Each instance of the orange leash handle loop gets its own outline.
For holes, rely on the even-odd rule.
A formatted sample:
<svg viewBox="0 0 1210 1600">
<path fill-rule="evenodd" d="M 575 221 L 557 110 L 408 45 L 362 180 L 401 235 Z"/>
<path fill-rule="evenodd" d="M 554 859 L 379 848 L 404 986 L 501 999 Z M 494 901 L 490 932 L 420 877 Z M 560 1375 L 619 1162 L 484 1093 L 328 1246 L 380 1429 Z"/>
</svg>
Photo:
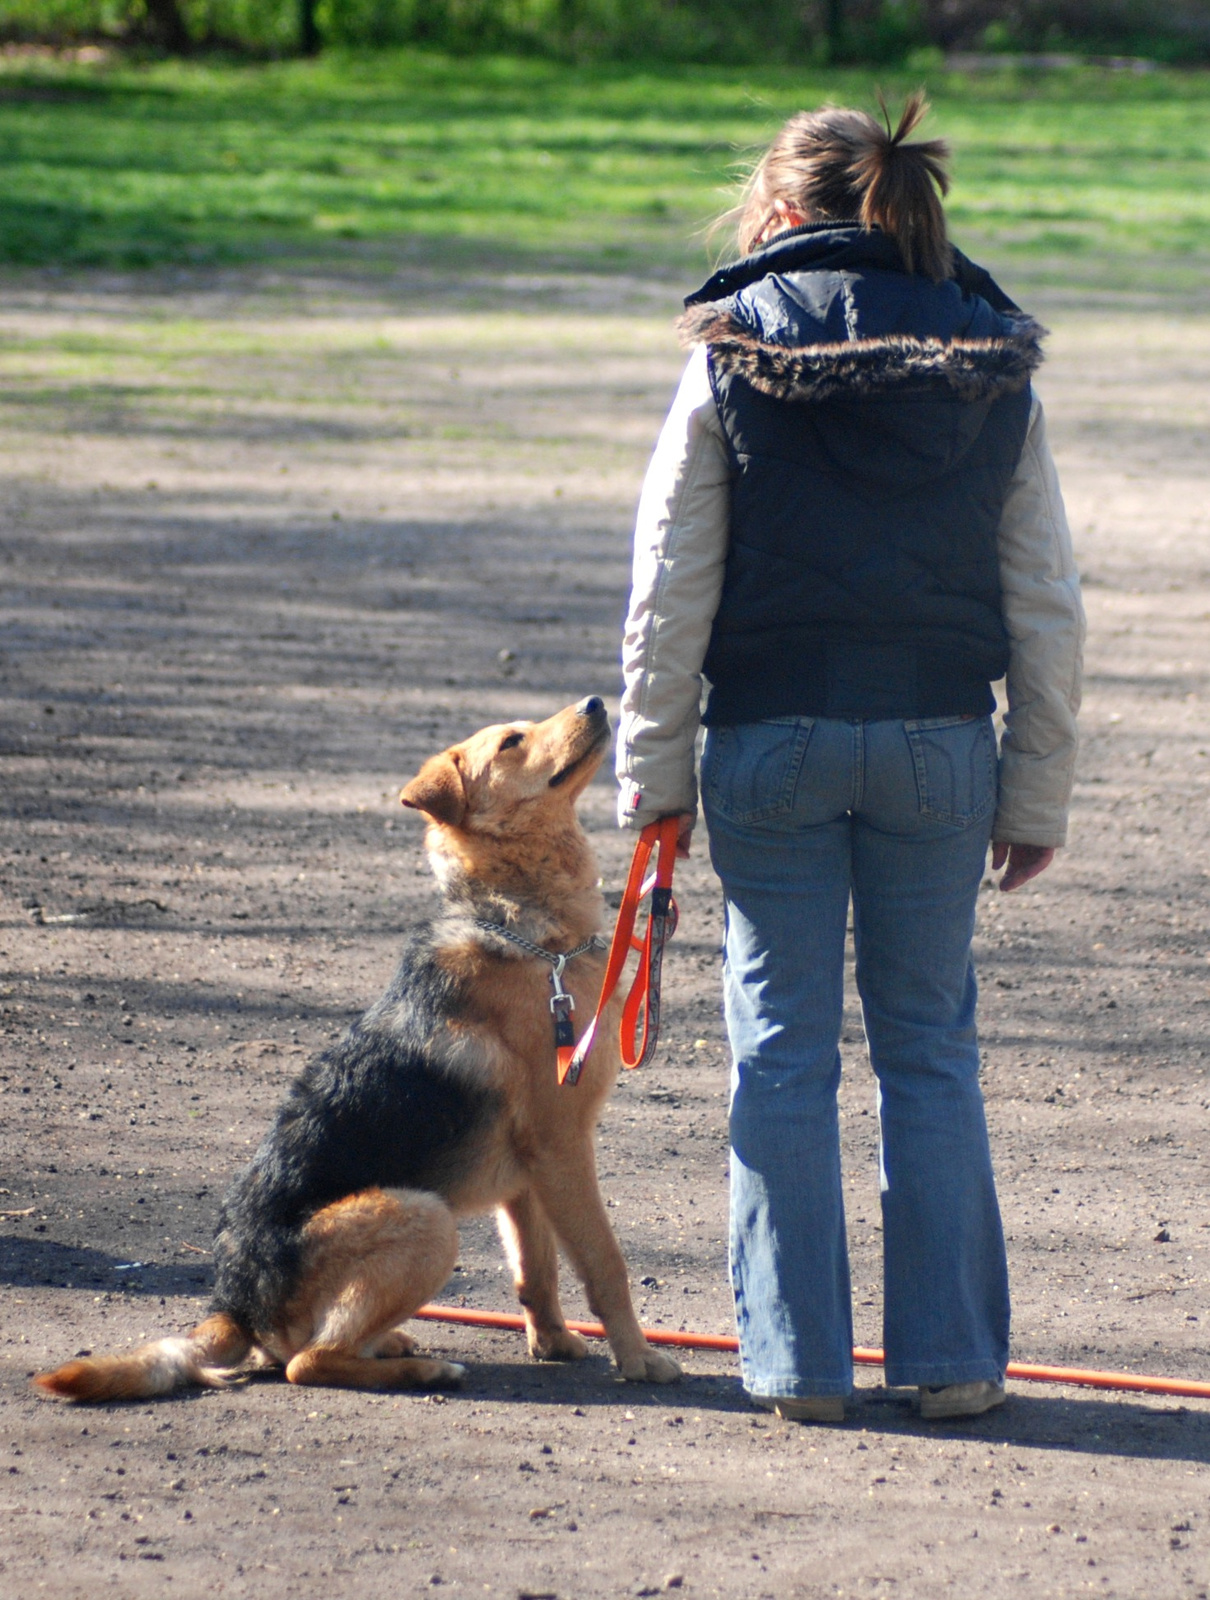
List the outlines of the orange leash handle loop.
<svg viewBox="0 0 1210 1600">
<path fill-rule="evenodd" d="M 659 848 L 655 881 L 651 890 L 651 903 L 637 971 L 624 1005 L 620 1034 L 621 1063 L 629 1071 L 647 1064 L 655 1053 L 659 1032 L 663 949 L 676 927 L 677 913 L 672 894 L 672 879 L 679 819 L 672 815 L 655 824 Z"/>
<path fill-rule="evenodd" d="M 627 1068 L 634 1068 L 649 1060 L 658 1040 L 659 988 L 663 948 L 675 925 L 676 914 L 671 889 L 679 820 L 674 814 L 648 825 L 639 833 L 610 947 L 600 996 L 592 1018 L 575 1047 L 558 1049 L 558 1083 L 575 1085 L 593 1045 L 602 1013 L 615 992 L 632 946 L 641 950 L 639 967 L 624 1007 L 622 1029 L 622 1058 Z M 647 865 L 658 843 L 659 850 L 651 907 L 645 937 L 636 942 L 634 933 Z M 642 1015 L 642 1039 L 636 1053 L 635 1044 L 640 1011 Z"/>
</svg>

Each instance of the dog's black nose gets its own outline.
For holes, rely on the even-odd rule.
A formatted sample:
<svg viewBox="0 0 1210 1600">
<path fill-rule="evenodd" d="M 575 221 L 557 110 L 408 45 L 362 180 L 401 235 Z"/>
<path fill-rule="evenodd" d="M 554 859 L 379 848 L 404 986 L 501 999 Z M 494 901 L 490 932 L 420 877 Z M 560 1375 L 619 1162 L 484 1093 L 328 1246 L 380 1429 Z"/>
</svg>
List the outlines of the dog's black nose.
<svg viewBox="0 0 1210 1600">
<path fill-rule="evenodd" d="M 594 695 L 586 698 L 577 704 L 576 709 L 578 714 L 595 717 L 601 715 L 605 709 L 604 701 L 601 697 Z"/>
</svg>

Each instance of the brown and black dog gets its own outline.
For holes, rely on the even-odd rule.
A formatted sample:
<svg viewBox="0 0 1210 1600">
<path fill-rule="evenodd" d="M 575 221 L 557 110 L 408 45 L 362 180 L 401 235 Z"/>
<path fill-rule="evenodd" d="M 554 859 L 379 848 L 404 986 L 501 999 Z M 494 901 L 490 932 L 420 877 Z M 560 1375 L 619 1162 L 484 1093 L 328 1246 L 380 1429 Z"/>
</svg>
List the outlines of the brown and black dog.
<svg viewBox="0 0 1210 1600">
<path fill-rule="evenodd" d="M 369 1389 L 420 1387 L 458 1382 L 465 1370 L 455 1363 L 422 1358 L 400 1326 L 446 1282 L 456 1261 L 458 1217 L 496 1207 L 534 1357 L 571 1360 L 585 1354 L 584 1340 L 567 1328 L 557 1295 L 557 1240 L 571 1258 L 626 1379 L 668 1382 L 680 1376 L 676 1362 L 647 1345 L 632 1308 L 626 1268 L 597 1188 L 594 1125 L 618 1071 L 617 1016 L 607 1015 L 577 1086 L 557 1085 L 549 964 L 491 929 L 500 926 L 554 954 L 574 950 L 598 931 L 603 913 L 595 860 L 574 811 L 577 799 L 597 769 L 610 737 L 603 701 L 593 696 L 543 722 L 490 727 L 428 761 L 399 798 L 428 817 L 426 846 L 445 898 L 442 918 L 413 936 L 387 993 L 295 1081 L 256 1155 L 226 1195 L 215 1240 L 216 1283 L 210 1315 L 190 1333 L 153 1342 L 124 1356 L 74 1360 L 33 1380 L 46 1393 L 84 1401 L 147 1398 L 194 1385 L 220 1387 L 234 1381 L 242 1364 L 283 1365 L 289 1382 Z M 563 980 L 582 1022 L 592 1015 L 601 985 L 605 956 L 595 947 L 569 962 Z"/>
</svg>

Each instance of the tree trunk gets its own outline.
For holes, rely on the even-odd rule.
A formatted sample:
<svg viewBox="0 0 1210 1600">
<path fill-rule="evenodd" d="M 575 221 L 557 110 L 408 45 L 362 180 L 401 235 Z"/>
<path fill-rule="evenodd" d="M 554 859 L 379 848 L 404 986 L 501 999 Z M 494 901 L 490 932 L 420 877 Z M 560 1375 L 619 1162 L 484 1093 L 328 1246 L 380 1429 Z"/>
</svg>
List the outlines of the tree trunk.
<svg viewBox="0 0 1210 1600">
<path fill-rule="evenodd" d="M 825 27 L 830 59 L 834 61 L 840 58 L 845 39 L 845 27 L 844 0 L 826 0 L 825 9 Z"/>
<path fill-rule="evenodd" d="M 177 0 L 145 0 L 148 32 L 155 43 L 170 53 L 183 54 L 188 52 L 192 42 Z"/>
<path fill-rule="evenodd" d="M 303 56 L 312 57 L 318 55 L 321 47 L 321 41 L 316 19 L 316 0 L 299 0 L 299 46 Z"/>
</svg>

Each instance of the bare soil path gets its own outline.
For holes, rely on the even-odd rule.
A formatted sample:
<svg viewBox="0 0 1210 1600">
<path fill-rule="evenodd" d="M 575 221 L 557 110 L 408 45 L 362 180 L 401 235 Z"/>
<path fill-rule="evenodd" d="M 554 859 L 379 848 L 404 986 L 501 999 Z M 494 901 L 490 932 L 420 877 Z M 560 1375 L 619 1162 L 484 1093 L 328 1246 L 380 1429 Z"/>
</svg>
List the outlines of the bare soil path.
<svg viewBox="0 0 1210 1600">
<path fill-rule="evenodd" d="M 297 1065 L 375 996 L 389 975 L 401 930 L 433 904 L 416 825 L 393 798 L 424 756 L 491 719 L 544 714 L 592 690 L 614 694 L 631 506 L 678 368 L 667 285 L 554 278 L 441 282 L 418 272 L 393 279 L 240 276 L 7 280 L 0 290 L 0 753 L 4 855 L 0 868 L 0 1592 L 14 1596 L 554 1595 L 572 1600 L 679 1589 L 704 1596 L 1210 1595 L 1210 1407 L 1023 1387 L 991 1419 L 926 1427 L 867 1370 L 855 1418 L 841 1429 L 794 1428 L 748 1410 L 728 1359 L 693 1358 L 677 1391 L 620 1386 L 600 1354 L 575 1371 L 528 1364 L 520 1338 L 430 1326 L 425 1342 L 473 1364 L 464 1392 L 426 1398 L 295 1391 L 276 1381 L 154 1406 L 81 1411 L 34 1400 L 25 1376 L 51 1360 L 187 1325 L 204 1303 L 215 1202 Z M 1011 1250 L 1017 1357 L 1208 1377 L 1210 752 L 1210 319 L 1107 300 L 1097 307 L 1039 306 L 1056 333 L 1042 383 L 1088 590 L 1089 674 L 1073 842 L 1048 878 L 1011 899 L 986 889 L 979 938 L 987 1096 Z M 600 1166 L 648 1321 L 725 1332 L 725 1060 L 717 1000 L 717 887 L 699 858 L 681 876 L 682 927 L 668 965 L 666 1044 L 657 1068 L 622 1082 L 602 1127 Z M 844 1103 L 858 1339 L 880 1343 L 874 1099 L 855 1010 L 846 1026 Z M 489 1223 L 469 1227 L 448 1298 L 508 1309 L 509 1283 Z M 604 780 L 587 797 L 607 881 L 619 883 L 625 854 Z"/>
</svg>

